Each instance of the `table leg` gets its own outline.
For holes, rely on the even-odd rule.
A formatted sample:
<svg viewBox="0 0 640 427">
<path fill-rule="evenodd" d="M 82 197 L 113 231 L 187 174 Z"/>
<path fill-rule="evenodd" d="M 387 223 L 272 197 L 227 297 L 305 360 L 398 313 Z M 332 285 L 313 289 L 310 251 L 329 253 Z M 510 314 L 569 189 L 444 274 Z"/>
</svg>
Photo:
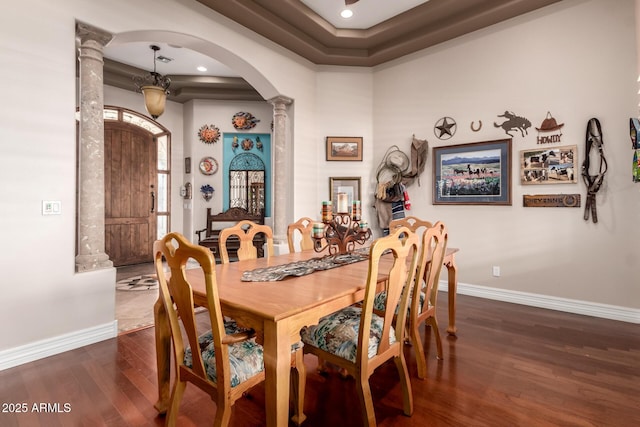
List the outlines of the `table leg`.
<svg viewBox="0 0 640 427">
<path fill-rule="evenodd" d="M 266 403 L 266 425 L 270 427 L 278 426 L 283 427 L 288 426 L 289 404 L 290 371 L 291 365 L 291 344 L 289 338 L 290 334 L 284 321 L 279 322 L 265 322 L 264 329 L 264 352 Z"/>
<path fill-rule="evenodd" d="M 448 310 L 449 322 L 447 330 L 447 333 L 455 336 L 457 329 L 455 325 L 456 296 L 457 288 L 457 266 L 455 260 L 455 254 L 452 254 L 445 258 L 444 266 L 446 266 L 448 273 Z"/>
<path fill-rule="evenodd" d="M 159 297 L 154 306 L 154 317 L 155 331 L 157 372 L 158 382 L 158 400 L 154 406 L 159 413 L 165 414 L 169 406 L 170 396 L 170 387 L 171 339 L 169 321 L 167 313 L 162 301 Z"/>
</svg>

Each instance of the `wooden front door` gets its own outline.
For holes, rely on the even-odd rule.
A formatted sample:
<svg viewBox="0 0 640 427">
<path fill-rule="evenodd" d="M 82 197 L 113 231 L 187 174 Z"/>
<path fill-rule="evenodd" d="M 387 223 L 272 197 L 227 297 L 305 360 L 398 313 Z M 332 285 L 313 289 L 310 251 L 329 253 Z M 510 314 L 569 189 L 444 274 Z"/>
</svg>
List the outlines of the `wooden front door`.
<svg viewBox="0 0 640 427">
<path fill-rule="evenodd" d="M 115 267 L 152 261 L 152 244 L 156 240 L 157 152 L 156 142 L 152 134 L 137 126 L 119 122 L 105 122 L 105 249 Z"/>
</svg>

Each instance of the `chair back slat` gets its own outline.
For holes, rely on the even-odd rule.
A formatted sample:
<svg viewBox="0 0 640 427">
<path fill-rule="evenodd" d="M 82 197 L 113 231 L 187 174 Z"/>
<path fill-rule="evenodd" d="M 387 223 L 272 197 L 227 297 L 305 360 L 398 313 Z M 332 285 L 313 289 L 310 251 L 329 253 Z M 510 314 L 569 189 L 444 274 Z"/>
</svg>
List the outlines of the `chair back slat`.
<svg viewBox="0 0 640 427">
<path fill-rule="evenodd" d="M 295 247 L 295 242 L 296 230 L 301 235 L 299 243 L 301 251 L 314 249 L 314 243 L 312 238 L 313 220 L 308 217 L 302 217 L 297 221 L 288 225 L 287 232 L 287 239 L 290 253 L 296 252 Z"/>
<path fill-rule="evenodd" d="M 408 216 L 408 217 L 392 220 L 390 223 L 389 228 L 391 231 L 398 227 L 404 226 L 408 228 L 415 233 L 419 235 L 424 231 L 423 229 L 427 229 L 432 227 L 434 225 L 430 222 L 413 216 Z"/>
<path fill-rule="evenodd" d="M 416 286 L 413 292 L 412 305 L 411 309 L 417 317 L 431 306 L 435 307 L 437 295 L 440 273 L 441 272 L 448 241 L 448 233 L 446 225 L 439 220 L 422 234 L 421 253 L 419 265 L 419 269 L 417 277 L 424 277 L 424 286 Z M 424 301 L 422 307 L 419 307 L 420 295 L 421 290 L 425 293 Z"/>
<path fill-rule="evenodd" d="M 238 260 L 257 259 L 257 249 L 253 243 L 254 237 L 259 233 L 264 233 L 267 246 L 266 257 L 270 257 L 274 255 L 273 238 L 273 234 L 270 226 L 258 224 L 252 221 L 244 220 L 239 222 L 235 225 L 221 230 L 219 238 L 219 245 L 222 264 L 226 264 L 230 262 L 227 246 L 227 241 L 230 236 L 237 236 L 240 242 L 240 246 L 237 252 Z"/>
</svg>

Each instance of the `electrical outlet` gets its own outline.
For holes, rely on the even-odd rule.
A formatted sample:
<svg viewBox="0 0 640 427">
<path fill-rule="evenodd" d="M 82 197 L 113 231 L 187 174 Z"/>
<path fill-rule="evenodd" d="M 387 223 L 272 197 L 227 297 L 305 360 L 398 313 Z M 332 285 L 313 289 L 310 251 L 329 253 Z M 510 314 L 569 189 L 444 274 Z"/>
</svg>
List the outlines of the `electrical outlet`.
<svg viewBox="0 0 640 427">
<path fill-rule="evenodd" d="M 500 267 L 498 266 L 493 266 L 492 271 L 492 275 L 495 277 L 500 277 Z"/>
</svg>

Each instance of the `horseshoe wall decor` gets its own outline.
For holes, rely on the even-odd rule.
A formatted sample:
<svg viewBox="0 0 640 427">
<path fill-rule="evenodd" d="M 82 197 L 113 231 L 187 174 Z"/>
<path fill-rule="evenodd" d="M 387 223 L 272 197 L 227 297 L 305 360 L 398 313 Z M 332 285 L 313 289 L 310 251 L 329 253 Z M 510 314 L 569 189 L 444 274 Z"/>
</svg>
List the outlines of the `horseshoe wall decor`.
<svg viewBox="0 0 640 427">
<path fill-rule="evenodd" d="M 476 128 L 474 128 L 474 122 L 472 121 L 470 125 L 472 131 L 477 132 L 482 128 L 482 122 L 480 119 L 478 122 L 478 127 Z"/>
</svg>

